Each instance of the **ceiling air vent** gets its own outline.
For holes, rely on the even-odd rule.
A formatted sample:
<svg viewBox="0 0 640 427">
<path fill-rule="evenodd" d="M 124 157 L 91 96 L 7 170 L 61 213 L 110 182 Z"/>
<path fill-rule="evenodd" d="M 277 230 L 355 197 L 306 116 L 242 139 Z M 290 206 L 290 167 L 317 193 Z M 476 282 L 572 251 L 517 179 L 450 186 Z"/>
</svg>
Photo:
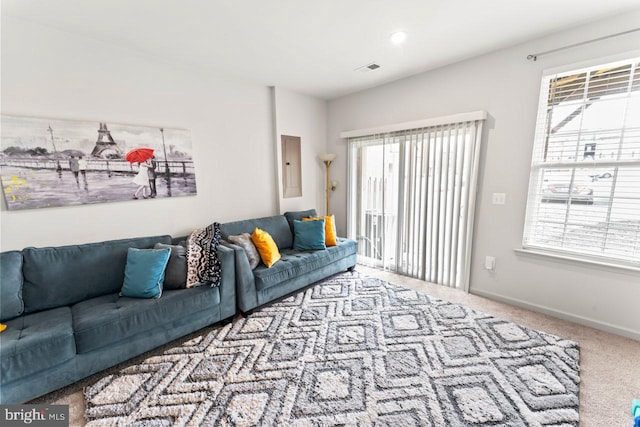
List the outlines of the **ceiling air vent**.
<svg viewBox="0 0 640 427">
<path fill-rule="evenodd" d="M 379 64 L 375 63 L 372 63 L 356 68 L 356 71 L 365 72 L 367 72 L 375 70 L 381 68 L 381 67 Z"/>
</svg>

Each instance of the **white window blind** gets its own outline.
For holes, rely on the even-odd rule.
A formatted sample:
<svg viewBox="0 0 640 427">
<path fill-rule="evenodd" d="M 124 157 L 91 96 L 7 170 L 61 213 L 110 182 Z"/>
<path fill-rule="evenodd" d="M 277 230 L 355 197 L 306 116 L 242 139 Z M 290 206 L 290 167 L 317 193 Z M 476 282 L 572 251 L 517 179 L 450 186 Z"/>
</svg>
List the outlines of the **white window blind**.
<svg viewBox="0 0 640 427">
<path fill-rule="evenodd" d="M 523 244 L 524 248 L 568 255 L 588 260 L 636 267 L 640 266 L 640 57 L 557 74 L 543 76 L 535 135 Z"/>
<path fill-rule="evenodd" d="M 483 119 L 421 128 L 350 138 L 350 161 L 351 177 L 350 200 L 350 235 L 359 241 L 359 261 L 365 263 L 439 284 L 467 289 L 468 282 L 478 163 Z"/>
</svg>

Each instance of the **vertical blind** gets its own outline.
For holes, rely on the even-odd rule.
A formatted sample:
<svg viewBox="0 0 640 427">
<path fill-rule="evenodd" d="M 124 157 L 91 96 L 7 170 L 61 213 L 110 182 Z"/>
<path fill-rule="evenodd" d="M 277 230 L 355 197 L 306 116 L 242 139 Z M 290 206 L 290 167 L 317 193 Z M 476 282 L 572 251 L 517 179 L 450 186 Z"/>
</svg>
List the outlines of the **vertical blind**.
<svg viewBox="0 0 640 427">
<path fill-rule="evenodd" d="M 640 265 L 640 57 L 557 74 L 543 75 L 534 145 L 523 243 L 523 247 L 608 263 L 636 266 Z"/>
<path fill-rule="evenodd" d="M 468 284 L 478 164 L 483 119 L 350 138 L 350 220 L 349 234 L 359 242 L 359 257 L 361 262 L 380 267 L 402 274 L 444 285 L 468 289 Z"/>
</svg>

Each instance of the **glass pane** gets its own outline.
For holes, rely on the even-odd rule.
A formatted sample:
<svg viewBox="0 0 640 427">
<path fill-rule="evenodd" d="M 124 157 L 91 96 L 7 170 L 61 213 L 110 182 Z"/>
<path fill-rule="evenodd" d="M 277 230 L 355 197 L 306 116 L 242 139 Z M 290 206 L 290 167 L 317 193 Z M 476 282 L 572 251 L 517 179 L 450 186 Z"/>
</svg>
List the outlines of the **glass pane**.
<svg viewBox="0 0 640 427">
<path fill-rule="evenodd" d="M 636 63 L 635 66 L 635 70 L 633 80 L 632 88 L 632 92 L 636 91 L 640 91 L 640 63 Z"/>
<path fill-rule="evenodd" d="M 640 223 L 637 221 L 616 221 L 610 224 L 607 234 L 604 250 L 608 254 L 633 261 L 640 259 L 640 230 Z"/>
<path fill-rule="evenodd" d="M 633 96 L 629 97 L 628 102 L 627 110 L 625 120 L 625 126 L 627 129 L 632 128 L 640 129 L 640 91 L 633 93 Z"/>
<path fill-rule="evenodd" d="M 610 130 L 622 128 L 625 115 L 625 111 L 627 103 L 627 97 L 619 98 L 621 97 L 614 98 L 608 97 L 608 99 L 588 100 L 585 106 L 582 121 L 579 125 L 583 131 L 603 130 Z"/>
<path fill-rule="evenodd" d="M 597 256 L 601 254 L 602 250 L 602 243 L 604 240 L 606 229 L 599 226 L 577 225 L 570 225 L 567 229 L 563 248 Z"/>
<path fill-rule="evenodd" d="M 620 160 L 636 160 L 640 159 L 640 128 L 633 129 L 627 129 L 624 133 L 622 137 L 622 147 L 620 156 Z"/>
<path fill-rule="evenodd" d="M 580 100 L 583 98 L 585 85 L 587 76 L 585 72 L 553 79 L 550 83 L 549 90 L 549 104 L 552 105 L 558 104 L 562 102 L 566 102 Z"/>
<path fill-rule="evenodd" d="M 622 130 L 616 129 L 617 130 L 605 131 L 584 132 L 581 139 L 582 146 L 584 147 L 581 157 L 581 161 L 614 161 L 618 160 L 618 155 L 620 148 L 620 143 L 622 135 Z"/>
<path fill-rule="evenodd" d="M 574 170 L 572 169 L 545 169 L 543 173 L 542 188 L 540 189 L 542 202 L 576 203 L 593 204 L 593 192 L 592 179 L 589 173 L 596 173 L 591 169 Z"/>
<path fill-rule="evenodd" d="M 358 159 L 356 177 L 358 183 L 356 190 L 356 206 L 359 206 L 356 227 L 357 233 L 356 238 L 359 244 L 359 253 L 362 262 L 385 268 L 392 268 L 395 262 L 396 226 L 397 199 L 399 152 L 399 142 L 396 138 L 386 140 L 384 144 L 363 146 L 357 150 Z"/>
<path fill-rule="evenodd" d="M 571 161 L 618 160 L 626 103 L 626 99 L 620 99 L 612 101 L 592 103 L 583 108 L 572 105 L 567 107 L 562 105 L 555 108 L 552 114 L 552 125 L 547 141 L 547 149 L 545 155 L 545 161 L 550 162 Z"/>
<path fill-rule="evenodd" d="M 587 93 L 587 97 L 591 99 L 616 94 L 625 94 L 628 90 L 629 83 L 632 64 L 624 64 L 624 65 L 612 68 L 608 67 L 602 68 L 598 70 L 590 72 L 589 78 L 590 76 L 589 87 Z"/>
<path fill-rule="evenodd" d="M 627 260 L 638 260 L 640 239 L 640 167 L 621 167 L 601 168 L 559 169 L 550 169 L 542 170 L 541 186 L 539 190 L 540 203 L 536 211 L 537 217 L 530 231 L 529 243 L 562 249 L 598 256 L 612 256 Z"/>
<path fill-rule="evenodd" d="M 618 169 L 615 193 L 615 199 L 621 199 L 630 200 L 636 203 L 640 200 L 640 166 L 636 166 L 632 167 L 621 167 Z M 640 204 L 635 204 L 636 210 L 635 209 L 636 218 L 640 219 Z"/>
<path fill-rule="evenodd" d="M 575 161 L 577 155 L 581 154 L 581 152 L 578 148 L 578 133 L 569 134 L 563 133 L 556 135 L 550 135 L 548 141 L 546 154 L 545 158 L 547 162 Z"/>
<path fill-rule="evenodd" d="M 578 131 L 580 122 L 579 116 L 582 112 L 582 101 L 576 102 L 561 103 L 555 106 L 554 107 L 551 116 L 551 122 L 550 131 L 552 134 L 559 133 L 569 133 Z"/>
</svg>

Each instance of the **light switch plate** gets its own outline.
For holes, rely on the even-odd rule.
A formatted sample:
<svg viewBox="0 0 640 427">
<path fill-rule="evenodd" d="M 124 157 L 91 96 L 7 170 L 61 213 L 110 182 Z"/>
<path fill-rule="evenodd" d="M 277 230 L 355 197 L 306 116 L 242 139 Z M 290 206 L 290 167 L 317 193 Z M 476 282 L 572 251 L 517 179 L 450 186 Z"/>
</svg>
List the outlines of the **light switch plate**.
<svg viewBox="0 0 640 427">
<path fill-rule="evenodd" d="M 491 256 L 486 256 L 485 259 L 485 269 L 490 271 L 494 271 L 495 269 L 495 265 L 496 261 L 495 257 Z"/>
</svg>

